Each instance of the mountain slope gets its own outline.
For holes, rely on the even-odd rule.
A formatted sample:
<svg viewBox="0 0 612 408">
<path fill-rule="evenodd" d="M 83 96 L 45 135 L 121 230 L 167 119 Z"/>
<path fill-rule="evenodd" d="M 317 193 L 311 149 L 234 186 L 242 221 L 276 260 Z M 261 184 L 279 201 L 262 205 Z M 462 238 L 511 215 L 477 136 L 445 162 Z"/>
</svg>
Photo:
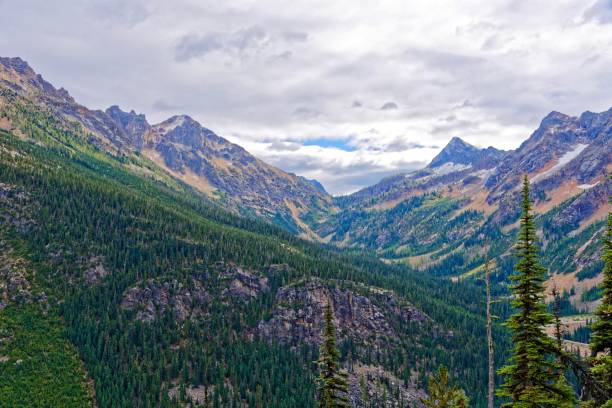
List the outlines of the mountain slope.
<svg viewBox="0 0 612 408">
<path fill-rule="evenodd" d="M 187 129 L 156 124 L 149 129 L 142 119 L 89 111 L 61 95 L 55 97 L 31 76 L 16 80 L 0 90 L 2 128 L 0 138 L 0 240 L 5 249 L 18 254 L 29 265 L 27 275 L 14 268 L 0 276 L 2 319 L 12 310 L 24 315 L 28 308 L 75 346 L 92 383 L 82 373 L 78 360 L 65 370 L 70 378 L 83 378 L 82 391 L 90 384 L 95 400 L 99 407 L 178 407 L 193 402 L 208 402 L 217 406 L 312 406 L 315 386 L 312 361 L 316 360 L 321 304 L 330 300 L 337 310 L 343 364 L 350 370 L 353 398 L 359 398 L 358 386 L 362 374 L 373 398 L 384 395 L 397 402 L 416 401 L 427 375 L 441 363 L 448 365 L 477 404 L 484 401 L 485 349 L 480 339 L 484 331 L 482 295 L 471 283 L 456 285 L 413 273 L 406 267 L 386 265 L 373 259 L 300 240 L 283 229 L 224 210 L 144 157 L 146 146 L 173 145 L 178 149 L 193 141 L 197 148 L 186 153 L 202 155 L 209 143 L 222 143 L 188 120 Z M 507 349 L 507 336 L 501 330 L 495 334 L 501 349 Z M 37 359 L 40 368 L 48 368 L 44 359 Z"/>
<path fill-rule="evenodd" d="M 27 123 L 27 118 L 20 117 L 20 112 L 14 110 L 15 100 L 21 99 L 48 111 L 63 129 L 81 132 L 82 138 L 104 151 L 117 155 L 129 156 L 134 152 L 138 152 L 153 162 L 169 175 L 193 187 L 208 199 L 242 214 L 264 217 L 294 232 L 314 237 L 304 220 L 317 219 L 332 208 L 332 198 L 318 186 L 302 178 L 269 165 L 251 155 L 243 149 L 210 131 L 186 115 L 175 116 L 155 125 L 150 125 L 144 115 L 133 112 L 123 112 L 118 106 L 113 106 L 104 111 L 92 111 L 79 104 L 63 89 L 57 90 L 29 67 L 27 63 L 18 58 L 0 58 L 0 80 L 2 95 L 0 99 L 1 128 L 18 130 Z"/>
<path fill-rule="evenodd" d="M 337 307 L 344 357 L 361 370 L 372 370 L 387 378 L 398 378 L 414 392 L 423 385 L 426 374 L 442 361 L 462 374 L 463 385 L 473 388 L 475 401 L 484 398 L 478 386 L 486 376 L 484 365 L 469 363 L 486 352 L 474 334 L 483 330 L 478 290 L 469 289 L 473 297 L 457 296 L 453 286 L 410 274 L 406 269 L 385 266 L 371 260 L 352 257 L 292 238 L 289 234 L 265 224 L 245 223 L 174 192 L 127 172 L 121 163 L 106 155 L 106 161 L 81 153 L 67 156 L 66 151 L 22 141 L 4 132 L 0 141 L 0 178 L 7 191 L 2 207 L 2 239 L 22 254 L 34 268 L 28 284 L 43 287 L 46 299 L 28 298 L 24 304 L 44 310 L 48 303 L 50 316 L 62 314 L 70 340 L 75 344 L 94 383 L 98 406 L 177 406 L 170 397 L 186 400 L 180 390 L 196 399 L 204 394 L 224 405 L 239 400 L 253 407 L 261 396 L 273 406 L 311 406 L 314 387 L 310 362 L 316 359 L 319 302 L 306 307 L 301 300 L 290 306 L 294 295 L 318 300 L 327 295 Z M 312 319 L 314 337 L 300 335 L 299 325 Z M 296 334 L 282 335 L 273 327 L 296 327 Z M 292 349 L 275 345 L 280 338 L 300 346 Z M 10 300 L 21 289 L 7 284 Z M 9 300 L 10 308 L 24 307 Z M 250 232 L 235 226 L 247 225 Z M 383 332 L 375 328 L 384 323 Z M 259 392 L 256 384 L 265 384 Z"/>
<path fill-rule="evenodd" d="M 504 152 L 492 148 L 478 149 L 455 137 L 425 169 L 411 173 L 390 177 L 373 186 L 346 197 L 335 199 L 342 211 L 315 227 L 318 233 L 339 245 L 370 250 L 389 262 L 409 264 L 437 275 L 460 277 L 477 276 L 486 258 L 496 259 L 502 270 L 498 279 L 503 283 L 512 269 L 512 250 L 519 212 L 517 204 L 521 176 L 529 174 L 544 250 L 544 261 L 551 273 L 551 279 L 566 292 L 576 307 L 591 309 L 596 303 L 583 301 L 584 294 L 595 287 L 600 278 L 601 264 L 598 260 L 604 218 L 611 209 L 608 201 L 612 188 L 607 176 L 612 169 L 612 110 L 600 113 L 585 112 L 578 118 L 554 112 L 547 116 L 536 131 L 516 150 Z"/>
<path fill-rule="evenodd" d="M 288 226 L 294 231 L 308 233 L 308 227 L 301 221 L 307 210 L 311 216 L 328 210 L 331 204 L 331 197 L 315 185 L 302 178 L 284 172 L 256 158 L 239 146 L 224 139 L 186 115 L 175 116 L 155 125 L 149 125 L 144 116 L 121 111 L 116 105 L 106 111 L 130 138 L 134 146 L 146 157 L 155 162 L 174 176 L 193 186 L 204 194 L 230 204 L 234 210 L 241 211 L 246 208 L 252 211 L 255 215 L 275 220 L 281 225 Z"/>
</svg>

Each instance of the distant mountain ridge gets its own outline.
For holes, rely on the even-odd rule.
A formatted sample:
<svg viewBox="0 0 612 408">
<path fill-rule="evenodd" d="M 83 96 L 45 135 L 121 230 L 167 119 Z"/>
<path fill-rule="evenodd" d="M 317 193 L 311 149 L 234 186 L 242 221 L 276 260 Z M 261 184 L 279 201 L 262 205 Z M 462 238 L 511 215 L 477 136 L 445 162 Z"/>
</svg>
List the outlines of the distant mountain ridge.
<svg viewBox="0 0 612 408">
<path fill-rule="evenodd" d="M 174 116 L 158 124 L 149 124 L 145 116 L 132 111 L 126 112 L 114 105 L 104 111 L 90 110 L 76 103 L 66 90 L 57 89 L 47 82 L 24 61 L 19 58 L 0 58 L 0 78 L 3 86 L 29 101 L 52 111 L 65 126 L 72 126 L 76 123 L 81 124 L 88 140 L 101 149 L 116 154 L 126 154 L 138 152 L 154 162 L 174 177 L 190 185 L 210 199 L 237 212 L 264 217 L 305 236 L 313 235 L 302 218 L 317 218 L 332 208 L 332 199 L 318 182 L 314 182 L 283 171 L 256 158 L 241 147 L 217 135 L 187 115 Z M 14 125 L 6 123 L 5 128 Z M 12 115 L 6 115 L 8 121 Z"/>
<path fill-rule="evenodd" d="M 341 211 L 316 227 L 316 231 L 333 243 L 343 246 L 371 250 L 387 261 L 405 263 L 442 275 L 467 278 L 476 275 L 487 258 L 497 260 L 504 269 L 504 275 L 511 273 L 512 244 L 519 212 L 518 204 L 521 179 L 526 173 L 531 180 L 535 212 L 538 218 L 546 265 L 551 273 L 551 281 L 569 293 L 572 301 L 580 307 L 594 307 L 582 299 L 601 279 L 599 258 L 604 218 L 611 209 L 608 199 L 612 193 L 612 187 L 608 177 L 612 170 L 612 109 L 600 113 L 586 112 L 576 118 L 553 111 L 544 118 L 536 131 L 516 150 L 502 151 L 493 148 L 479 149 L 456 137 L 422 170 L 390 177 L 351 195 L 335 199 Z"/>
<path fill-rule="evenodd" d="M 230 142 L 186 115 L 177 115 L 157 124 L 150 124 L 144 115 L 111 106 L 105 111 L 91 110 L 79 104 L 62 88 L 56 89 L 19 58 L 0 58 L 0 127 L 25 136 L 21 130 L 32 125 L 17 106 L 28 104 L 48 113 L 56 120 L 58 128 L 69 129 L 100 150 L 119 156 L 140 155 L 146 162 L 134 161 L 132 171 L 154 177 L 171 177 L 196 189 L 204 199 L 241 214 L 262 217 L 304 237 L 358 250 L 372 251 L 387 262 L 399 262 L 453 278 L 474 276 L 486 257 L 510 264 L 511 244 L 518 215 L 517 195 L 521 177 L 527 173 L 532 183 L 534 208 L 539 217 L 545 261 L 553 276 L 570 273 L 577 278 L 563 280 L 568 293 L 577 284 L 572 300 L 579 304 L 582 295 L 598 283 L 598 247 L 601 236 L 600 222 L 611 208 L 607 201 L 612 191 L 607 176 L 612 170 L 612 109 L 600 113 L 586 112 L 576 118 L 554 111 L 544 118 L 536 131 L 515 150 L 503 151 L 491 147 L 480 149 L 455 136 L 424 169 L 390 177 L 348 196 L 332 198 L 320 183 L 278 169 L 254 157 L 241 147 Z M 54 136 L 56 141 L 70 145 L 71 141 Z M 577 275 L 590 277 L 579 281 Z"/>
<path fill-rule="evenodd" d="M 242 205 L 254 211 L 258 215 L 273 219 L 279 215 L 286 217 L 286 224 L 295 223 L 298 231 L 307 229 L 301 220 L 301 215 L 304 210 L 320 212 L 326 210 L 331 203 L 331 198 L 320 185 L 273 167 L 253 156 L 241 147 L 219 136 L 187 115 L 174 116 L 158 124 L 150 125 L 144 116 L 131 112 L 124 112 L 115 105 L 106 110 L 107 114 L 117 122 L 132 141 L 133 145 L 144 155 L 178 178 L 192 185 L 203 193 L 213 197 L 218 196 L 226 196 L 238 201 L 236 205 Z"/>
</svg>

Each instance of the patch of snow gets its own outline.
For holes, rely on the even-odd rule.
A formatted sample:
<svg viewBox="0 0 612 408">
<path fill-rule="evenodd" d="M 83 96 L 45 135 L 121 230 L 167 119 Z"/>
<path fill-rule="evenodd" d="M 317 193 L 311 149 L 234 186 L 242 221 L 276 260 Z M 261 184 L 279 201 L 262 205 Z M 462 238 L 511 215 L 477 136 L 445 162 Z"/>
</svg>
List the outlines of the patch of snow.
<svg viewBox="0 0 612 408">
<path fill-rule="evenodd" d="M 437 175 L 444 175 L 465 170 L 472 167 L 471 165 L 457 164 L 452 162 L 448 162 L 438 167 L 433 169 L 434 173 Z"/>
<path fill-rule="evenodd" d="M 586 144 L 577 144 L 573 149 L 565 153 L 558 161 L 553 167 L 533 177 L 530 181 L 532 183 L 542 180 L 552 175 L 569 163 L 579 155 L 588 145 Z"/>
<path fill-rule="evenodd" d="M 497 170 L 497 167 L 494 167 L 490 169 L 482 169 L 478 171 L 474 174 L 482 179 L 482 183 L 480 183 L 484 186 L 489 177 L 494 174 Z"/>
<path fill-rule="evenodd" d="M 582 184 L 577 187 L 584 190 L 592 188 L 599 184 L 599 181 L 598 181 L 593 184 Z"/>
<path fill-rule="evenodd" d="M 183 116 L 176 116 L 166 121 L 161 123 L 156 126 L 155 127 L 158 132 L 165 134 L 171 131 L 177 127 L 182 125 L 185 121 L 185 117 Z"/>
</svg>

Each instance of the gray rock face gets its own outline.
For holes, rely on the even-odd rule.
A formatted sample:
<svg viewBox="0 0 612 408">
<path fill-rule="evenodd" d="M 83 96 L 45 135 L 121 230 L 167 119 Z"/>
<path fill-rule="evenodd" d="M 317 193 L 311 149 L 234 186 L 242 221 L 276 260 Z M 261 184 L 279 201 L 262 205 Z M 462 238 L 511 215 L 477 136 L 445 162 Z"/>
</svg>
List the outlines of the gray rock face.
<svg viewBox="0 0 612 408">
<path fill-rule="evenodd" d="M 244 301 L 248 301 L 256 297 L 261 293 L 269 290 L 268 282 L 268 278 L 259 274 L 258 272 L 251 270 L 247 270 L 233 264 L 218 263 L 214 266 L 219 272 L 219 278 L 224 285 L 228 285 L 222 292 L 222 296 L 227 298 L 230 297 L 237 298 Z"/>
<path fill-rule="evenodd" d="M 209 307 L 216 297 L 226 303 L 235 301 L 248 302 L 269 290 L 268 278 L 257 271 L 245 269 L 232 263 L 218 262 L 212 266 L 210 271 L 192 275 L 188 282 L 175 279 L 164 281 L 150 279 L 130 288 L 125 292 L 120 307 L 125 310 L 136 311 L 136 319 L 146 322 L 151 322 L 160 317 L 167 311 L 171 312 L 176 319 L 180 322 L 190 319 L 201 319 L 207 315 Z M 86 273 L 93 274 L 101 272 L 104 268 L 99 262 L 92 267 Z"/>
<path fill-rule="evenodd" d="M 409 407 L 420 408 L 424 406 L 419 399 L 426 397 L 426 393 L 420 389 L 415 384 L 407 383 L 381 367 L 358 364 L 350 368 L 348 375 L 350 406 L 356 408 L 382 407 L 387 408 L 399 408 L 409 406 Z"/>
<path fill-rule="evenodd" d="M 150 130 L 151 127 L 147 121 L 144 114 L 136 114 L 133 110 L 128 113 L 123 111 L 117 106 L 113 105 L 104 112 L 111 117 L 121 128 L 129 138 L 134 146 L 139 150 L 142 149 L 144 142 L 144 136 L 146 132 Z"/>
<path fill-rule="evenodd" d="M 361 364 L 359 350 L 379 351 L 386 347 L 395 347 L 400 340 L 392 322 L 403 324 L 410 322 L 423 323 L 430 320 L 424 313 L 404 302 L 399 301 L 392 292 L 374 288 L 344 289 L 329 286 L 316 279 L 296 283 L 280 288 L 277 292 L 272 317 L 268 320 L 262 321 L 250 331 L 250 335 L 268 342 L 278 342 L 293 347 L 298 347 L 304 343 L 316 347 L 320 345 L 324 323 L 323 316 L 325 307 L 330 301 L 334 311 L 334 323 L 337 329 L 338 340 L 340 344 L 350 339 L 354 344 L 358 345 L 357 353 L 347 364 L 349 391 L 348 397 L 352 407 L 397 407 L 410 406 L 421 407 L 420 398 L 426 394 L 413 383 L 407 383 L 381 367 Z"/>
<path fill-rule="evenodd" d="M 609 198 L 612 194 L 612 183 L 611 182 L 601 183 L 587 190 L 575 199 L 552 218 L 551 223 L 552 229 L 564 232 L 568 232 L 577 229 L 580 223 L 594 214 L 601 206 L 606 204 Z"/>
<path fill-rule="evenodd" d="M 335 288 L 331 289 L 318 280 L 314 280 L 304 283 L 300 283 L 284 287 L 278 290 L 273 314 L 270 320 L 260 322 L 254 332 L 258 336 L 270 342 L 275 341 L 291 345 L 306 343 L 313 345 L 320 345 L 323 322 L 324 307 L 330 301 L 334 310 L 335 322 L 340 339 L 352 338 L 361 343 L 380 346 L 398 338 L 397 334 L 390 323 L 389 318 L 393 316 L 405 322 L 413 321 L 422 322 L 429 319 L 426 315 L 409 305 L 399 304 L 395 296 L 388 292 L 373 294 L 380 301 L 382 306 L 375 305 L 369 298 L 351 291 Z"/>
<path fill-rule="evenodd" d="M 150 279 L 140 286 L 129 288 L 125 295 L 120 306 L 126 310 L 137 310 L 136 319 L 146 322 L 151 322 L 164 313 L 168 309 L 172 311 L 176 319 L 181 322 L 191 316 L 196 317 L 200 317 L 206 314 L 206 305 L 210 302 L 211 298 L 209 294 L 199 282 L 194 281 L 193 287 L 188 287 L 175 279 L 167 282 L 158 282 Z"/>
<path fill-rule="evenodd" d="M 93 257 L 95 258 L 90 259 L 90 267 L 85 270 L 84 277 L 85 282 L 89 285 L 97 283 L 109 274 L 109 272 L 104 266 L 101 259 L 97 257 Z"/>
</svg>

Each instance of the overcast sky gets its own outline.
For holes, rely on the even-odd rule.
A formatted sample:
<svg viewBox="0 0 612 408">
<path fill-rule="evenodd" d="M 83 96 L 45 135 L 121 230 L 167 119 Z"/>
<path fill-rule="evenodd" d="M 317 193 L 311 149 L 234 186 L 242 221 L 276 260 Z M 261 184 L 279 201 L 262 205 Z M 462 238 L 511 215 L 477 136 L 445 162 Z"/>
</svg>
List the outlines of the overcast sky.
<svg viewBox="0 0 612 408">
<path fill-rule="evenodd" d="M 20 56 L 57 87 L 65 87 L 79 102 L 91 108 L 105 108 L 113 104 L 145 114 L 153 124 L 175 114 L 187 113 L 220 135 L 238 143 L 257 156 L 285 170 L 320 180 L 332 194 L 351 192 L 391 174 L 424 166 L 454 135 L 480 147 L 516 148 L 537 126 L 542 117 L 554 109 L 575 116 L 586 110 L 603 111 L 612 106 L 612 0 L 500 1 L 415 1 L 315 0 L 301 1 L 103 0 L 0 0 L 0 56 Z"/>
</svg>

